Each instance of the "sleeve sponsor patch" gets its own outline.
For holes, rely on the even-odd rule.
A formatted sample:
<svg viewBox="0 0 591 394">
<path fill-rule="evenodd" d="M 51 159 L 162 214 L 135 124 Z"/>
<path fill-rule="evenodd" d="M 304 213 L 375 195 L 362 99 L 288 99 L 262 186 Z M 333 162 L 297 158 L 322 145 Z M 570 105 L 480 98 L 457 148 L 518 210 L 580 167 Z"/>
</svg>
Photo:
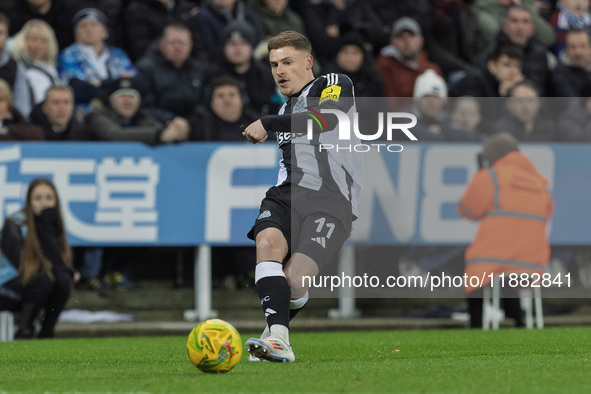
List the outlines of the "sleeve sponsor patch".
<svg viewBox="0 0 591 394">
<path fill-rule="evenodd" d="M 341 91 L 341 87 L 337 85 L 331 85 L 323 90 L 321 93 L 321 98 L 320 96 L 319 104 L 321 104 L 326 101 L 331 100 L 337 102 L 338 102 L 340 97 Z"/>
</svg>

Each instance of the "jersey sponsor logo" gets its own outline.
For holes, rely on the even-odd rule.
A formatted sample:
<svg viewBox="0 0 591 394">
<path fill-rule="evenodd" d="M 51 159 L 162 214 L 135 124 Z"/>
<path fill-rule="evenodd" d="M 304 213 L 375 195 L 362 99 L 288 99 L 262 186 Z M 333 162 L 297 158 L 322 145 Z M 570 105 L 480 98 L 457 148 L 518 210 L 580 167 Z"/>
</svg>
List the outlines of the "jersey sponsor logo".
<svg viewBox="0 0 591 394">
<path fill-rule="evenodd" d="M 341 87 L 336 85 L 333 85 L 326 88 L 321 92 L 321 96 L 319 101 L 319 105 L 326 101 L 331 100 L 337 102 L 338 102 L 340 97 L 341 91 Z"/>
<path fill-rule="evenodd" d="M 292 133 L 290 132 L 276 132 L 277 139 L 279 147 L 286 143 L 290 142 L 292 137 Z"/>
<path fill-rule="evenodd" d="M 305 135 L 306 135 L 306 133 L 302 133 L 284 132 L 276 132 L 277 139 L 279 147 L 286 143 L 289 143 L 293 138 L 298 137 Z"/>
</svg>

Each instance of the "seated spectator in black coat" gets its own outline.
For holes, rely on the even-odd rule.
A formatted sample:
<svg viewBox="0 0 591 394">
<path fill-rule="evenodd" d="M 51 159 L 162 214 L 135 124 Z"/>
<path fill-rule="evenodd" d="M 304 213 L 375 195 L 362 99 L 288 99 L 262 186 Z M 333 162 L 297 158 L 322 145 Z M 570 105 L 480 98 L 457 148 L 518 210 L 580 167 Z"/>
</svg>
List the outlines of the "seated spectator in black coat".
<svg viewBox="0 0 591 394">
<path fill-rule="evenodd" d="M 0 141 L 13 140 L 19 140 L 23 141 L 28 140 L 43 140 L 43 130 L 27 121 L 23 116 L 13 105 L 12 95 L 10 87 L 6 81 L 0 79 Z"/>
<path fill-rule="evenodd" d="M 308 0 L 303 10 L 303 20 L 311 42 L 321 66 L 328 64 L 335 57 L 340 39 L 350 32 L 357 32 L 362 38 L 366 49 L 373 52 L 374 48 L 380 48 L 388 44 L 388 37 L 379 18 L 367 1 L 355 0 Z"/>
<path fill-rule="evenodd" d="M 29 88 L 26 76 L 26 71 L 22 65 L 18 64 L 12 56 L 6 46 L 9 35 L 10 20 L 4 14 L 0 14 L 0 78 L 7 82 L 11 90 L 14 101 L 14 105 L 22 115 L 28 116 L 32 108 L 32 102 Z"/>
<path fill-rule="evenodd" d="M 125 37 L 125 46 L 132 61 L 135 61 L 145 54 L 149 46 L 161 36 L 163 30 L 168 24 L 176 22 L 182 22 L 187 20 L 194 5 L 184 0 L 131 0 L 125 11 L 123 16 Z"/>
<path fill-rule="evenodd" d="M 142 96 L 142 104 L 159 122 L 167 122 L 178 116 L 183 117 L 189 116 L 195 107 L 205 100 L 204 89 L 211 71 L 206 64 L 190 58 L 193 44 L 191 34 L 188 28 L 181 24 L 172 23 L 163 30 L 163 34 L 159 41 L 159 46 L 150 51 L 136 63 L 138 71 L 137 80 L 138 88 Z"/>
<path fill-rule="evenodd" d="M 591 38 L 588 32 L 584 30 L 572 30 L 566 33 L 565 40 L 565 49 L 561 54 L 559 58 L 559 63 L 552 76 L 552 82 L 554 95 L 558 97 L 581 97 L 583 87 L 587 82 L 591 81 Z"/>
<path fill-rule="evenodd" d="M 346 35 L 341 41 L 335 60 L 323 68 L 323 73 L 342 73 L 347 75 L 352 81 L 355 88 L 355 97 L 383 97 L 382 86 L 380 76 L 374 66 L 374 58 L 364 49 L 362 37 L 354 33 Z"/>
<path fill-rule="evenodd" d="M 558 140 L 565 142 L 591 142 L 591 81 L 587 81 L 581 89 L 581 97 L 572 98 L 568 100 L 564 110 L 557 119 L 558 129 Z M 566 99 L 560 99 L 561 101 Z"/>
<path fill-rule="evenodd" d="M 211 92 L 211 97 L 208 105 L 198 106 L 192 115 L 189 119 L 191 131 L 190 140 L 195 141 L 245 141 L 243 134 L 244 127 L 257 120 L 261 116 L 244 105 L 239 81 L 232 77 L 228 76 L 220 76 L 212 81 Z"/>
<path fill-rule="evenodd" d="M 587 96 L 570 99 L 566 108 L 558 119 L 558 137 L 560 142 L 591 142 L 591 98 Z"/>
<path fill-rule="evenodd" d="M 500 132 L 507 132 L 511 134 L 520 141 L 527 142 L 550 142 L 557 141 L 558 137 L 555 123 L 551 117 L 546 115 L 542 108 L 542 102 L 536 87 L 533 83 L 526 80 L 515 85 L 511 90 L 509 96 L 506 102 L 506 114 L 495 123 L 489 131 L 490 135 Z"/>
<path fill-rule="evenodd" d="M 243 94 L 243 102 L 262 115 L 275 114 L 283 103 L 283 98 L 277 92 L 276 85 L 269 70 L 269 65 L 253 58 L 253 48 L 255 41 L 254 31 L 248 25 L 237 22 L 232 22 L 224 29 L 221 48 L 222 54 L 219 64 L 220 75 L 229 75 L 239 80 Z"/>
<path fill-rule="evenodd" d="M 145 110 L 140 109 L 141 96 L 132 79 L 128 78 L 120 78 L 107 87 L 102 94 L 102 99 L 93 101 L 94 111 L 86 117 L 86 121 L 89 131 L 95 135 L 98 140 L 109 141 L 136 141 L 153 144 L 183 141 L 187 139 L 189 131 L 189 124 L 185 119 L 178 117 L 174 118 L 166 126 L 156 120 Z"/>
<path fill-rule="evenodd" d="M 61 141 L 68 140 L 75 141 L 90 140 L 90 134 L 86 130 L 86 126 L 74 116 L 74 96 L 72 88 L 66 85 L 62 86 L 54 85 L 47 90 L 45 100 L 40 104 L 35 107 L 30 116 L 32 123 L 42 127 L 46 141 Z"/>
<path fill-rule="evenodd" d="M 196 42 L 202 42 L 204 51 L 210 54 L 215 53 L 219 48 L 224 28 L 230 23 L 234 21 L 249 25 L 255 31 L 255 45 L 261 41 L 262 37 L 255 13 L 245 1 L 239 0 L 204 0 L 197 14 L 188 19 L 187 24 L 193 33 L 193 37 Z"/>
<path fill-rule="evenodd" d="M 26 22 L 32 19 L 39 19 L 48 23 L 54 31 L 57 39 L 60 51 L 64 49 L 68 46 L 73 43 L 74 39 L 71 21 L 74 12 L 68 1 L 63 0 L 20 0 L 15 2 L 13 9 L 7 13 L 11 21 L 10 36 L 19 32 Z"/>
<path fill-rule="evenodd" d="M 508 9 L 506 17 L 502 25 L 502 29 L 498 34 L 496 43 L 489 47 L 480 57 L 477 62 L 480 67 L 484 67 L 495 47 L 503 43 L 511 43 L 517 45 L 522 48 L 523 52 L 522 72 L 525 78 L 534 83 L 543 96 L 548 88 L 550 77 L 552 62 L 555 62 L 555 57 L 535 36 L 535 28 L 531 12 L 529 9 L 519 6 L 513 6 Z"/>
<path fill-rule="evenodd" d="M 452 127 L 449 113 L 445 109 L 447 98 L 447 88 L 444 79 L 436 74 L 434 70 L 428 69 L 416 79 L 414 90 L 414 97 L 415 103 L 410 111 L 417 117 L 417 125 L 413 127 L 412 132 L 419 142 L 430 141 L 475 141 L 479 139 L 476 133 Z"/>
<path fill-rule="evenodd" d="M 477 98 L 468 96 L 463 96 L 454 100 L 451 109 L 451 126 L 454 128 L 469 131 L 479 138 L 482 136 L 482 117 L 480 104 Z"/>
<path fill-rule="evenodd" d="M 508 43 L 504 43 L 497 46 L 494 51 L 490 54 L 486 66 L 469 71 L 465 76 L 450 87 L 450 97 L 468 96 L 479 97 L 497 97 L 506 96 L 510 88 L 518 82 L 524 79 L 521 69 L 522 65 L 523 53 L 522 49 L 515 45 Z"/>
<path fill-rule="evenodd" d="M 299 15 L 291 9 L 289 0 L 251 0 L 251 5 L 261 29 L 263 40 L 267 41 L 270 38 L 286 30 L 293 30 L 305 35 L 304 25 L 303 21 Z"/>
<path fill-rule="evenodd" d="M 473 1 L 457 0 L 428 0 L 430 11 L 430 20 L 424 31 L 429 50 L 429 59 L 439 65 L 446 76 L 457 71 L 470 69 L 478 56 L 488 45 L 478 23 L 474 9 Z"/>
<path fill-rule="evenodd" d="M 470 70 L 463 78 L 451 85 L 450 92 L 450 97 L 470 96 L 478 98 L 482 109 L 483 125 L 482 129 L 486 129 L 486 124 L 497 121 L 503 110 L 502 102 L 495 98 L 506 96 L 511 87 L 524 79 L 521 69 L 522 65 L 523 52 L 521 48 L 511 43 L 500 43 L 490 55 L 489 59 L 484 67 Z"/>
</svg>

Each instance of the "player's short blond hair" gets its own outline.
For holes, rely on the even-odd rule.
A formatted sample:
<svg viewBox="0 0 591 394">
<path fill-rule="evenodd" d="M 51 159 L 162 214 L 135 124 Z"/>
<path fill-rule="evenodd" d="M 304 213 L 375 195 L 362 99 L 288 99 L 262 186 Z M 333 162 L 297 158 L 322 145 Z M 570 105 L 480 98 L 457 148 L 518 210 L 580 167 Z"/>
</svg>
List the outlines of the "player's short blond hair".
<svg viewBox="0 0 591 394">
<path fill-rule="evenodd" d="M 300 33 L 295 31 L 289 30 L 288 31 L 284 31 L 273 37 L 269 41 L 267 47 L 269 52 L 272 50 L 276 50 L 285 47 L 293 47 L 297 50 L 301 50 L 306 52 L 307 54 L 311 54 L 311 44 L 308 38 Z"/>
</svg>

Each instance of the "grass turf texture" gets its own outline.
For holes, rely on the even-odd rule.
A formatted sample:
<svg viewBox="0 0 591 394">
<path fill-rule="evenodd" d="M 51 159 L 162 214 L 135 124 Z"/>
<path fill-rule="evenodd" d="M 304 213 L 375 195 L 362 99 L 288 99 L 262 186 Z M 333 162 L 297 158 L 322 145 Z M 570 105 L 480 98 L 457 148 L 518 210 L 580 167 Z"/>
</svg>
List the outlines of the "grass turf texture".
<svg viewBox="0 0 591 394">
<path fill-rule="evenodd" d="M 227 374 L 211 375 L 200 372 L 189 361 L 186 350 L 186 337 L 146 337 L 20 341 L 0 344 L 0 392 L 149 392 L 153 393 L 282 392 L 396 392 L 513 393 L 546 392 L 589 392 L 591 385 L 591 327 L 579 328 L 554 328 L 532 331 L 509 329 L 485 332 L 473 330 L 354 332 L 292 334 L 291 338 L 296 356 L 295 364 L 249 363 L 245 351 L 239 364 Z M 243 342 L 249 337 L 243 334 Z"/>
</svg>

